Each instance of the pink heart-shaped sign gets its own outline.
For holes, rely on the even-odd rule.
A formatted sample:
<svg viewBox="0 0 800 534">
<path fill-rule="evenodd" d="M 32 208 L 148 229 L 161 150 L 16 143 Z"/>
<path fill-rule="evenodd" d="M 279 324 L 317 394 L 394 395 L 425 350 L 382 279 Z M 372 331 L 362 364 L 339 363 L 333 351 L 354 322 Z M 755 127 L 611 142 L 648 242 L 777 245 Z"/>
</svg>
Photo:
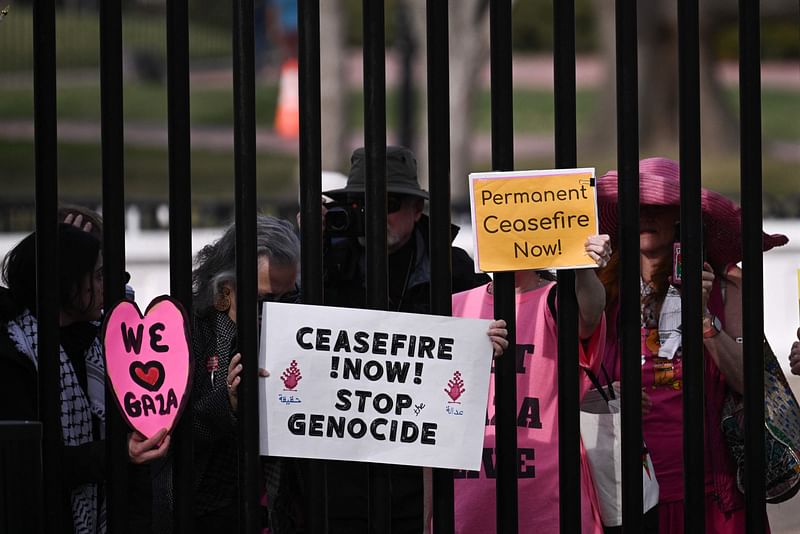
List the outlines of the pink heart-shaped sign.
<svg viewBox="0 0 800 534">
<path fill-rule="evenodd" d="M 109 311 L 103 324 L 102 335 L 107 375 L 121 413 L 131 427 L 149 438 L 163 428 L 172 430 L 189 397 L 191 369 L 190 344 L 187 315 L 180 303 L 168 296 L 161 296 L 152 301 L 143 316 L 136 303 L 125 300 L 119 302 Z"/>
</svg>

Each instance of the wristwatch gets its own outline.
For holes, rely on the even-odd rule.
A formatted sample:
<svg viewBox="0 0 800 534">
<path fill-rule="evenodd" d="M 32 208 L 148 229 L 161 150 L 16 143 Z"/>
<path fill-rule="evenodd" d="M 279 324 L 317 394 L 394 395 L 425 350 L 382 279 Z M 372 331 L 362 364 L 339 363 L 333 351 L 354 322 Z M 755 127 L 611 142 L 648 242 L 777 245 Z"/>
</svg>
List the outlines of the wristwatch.
<svg viewBox="0 0 800 534">
<path fill-rule="evenodd" d="M 706 339 L 712 338 L 716 336 L 721 332 L 722 328 L 721 322 L 719 318 L 712 314 L 708 314 L 703 317 L 703 338 Z"/>
</svg>

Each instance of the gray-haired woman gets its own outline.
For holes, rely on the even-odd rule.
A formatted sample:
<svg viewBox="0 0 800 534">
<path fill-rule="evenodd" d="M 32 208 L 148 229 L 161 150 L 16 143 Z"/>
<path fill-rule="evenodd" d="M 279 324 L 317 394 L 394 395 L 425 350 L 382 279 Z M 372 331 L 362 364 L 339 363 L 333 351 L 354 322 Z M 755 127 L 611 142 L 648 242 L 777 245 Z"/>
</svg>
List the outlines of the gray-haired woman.
<svg viewBox="0 0 800 534">
<path fill-rule="evenodd" d="M 193 323 L 193 353 L 195 358 L 193 396 L 195 465 L 196 472 L 195 521 L 198 532 L 235 531 L 238 520 L 237 501 L 236 385 L 227 380 L 229 371 L 241 368 L 237 351 L 236 330 L 235 228 L 231 225 L 219 240 L 205 247 L 198 253 L 193 274 L 194 306 Z M 257 223 L 258 293 L 259 309 L 264 301 L 296 301 L 298 296 L 296 284 L 300 258 L 300 244 L 291 223 L 269 216 L 258 216 Z"/>
</svg>

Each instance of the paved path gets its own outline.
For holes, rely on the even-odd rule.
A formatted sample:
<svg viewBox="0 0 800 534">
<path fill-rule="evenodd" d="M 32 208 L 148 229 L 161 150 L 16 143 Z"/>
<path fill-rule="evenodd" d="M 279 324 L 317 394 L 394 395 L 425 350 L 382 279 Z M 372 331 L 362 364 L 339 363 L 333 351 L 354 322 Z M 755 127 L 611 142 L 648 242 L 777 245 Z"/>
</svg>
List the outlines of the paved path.
<svg viewBox="0 0 800 534">
<path fill-rule="evenodd" d="M 166 149 L 168 145 L 168 132 L 164 125 L 127 121 L 124 126 L 124 138 L 126 144 L 141 147 Z M 193 149 L 233 151 L 233 129 L 229 127 L 212 127 L 192 127 L 191 132 L 191 144 Z M 85 143 L 99 143 L 101 136 L 100 123 L 69 120 L 60 120 L 57 127 L 59 139 Z M 554 142 L 552 136 L 542 135 L 516 134 L 514 140 L 514 150 L 517 158 L 535 156 L 550 155 L 554 153 Z M 297 141 L 280 137 L 270 128 L 256 128 L 256 151 L 263 153 L 278 153 L 295 156 L 298 152 Z M 34 135 L 34 125 L 32 120 L 16 120 L 4 121 L 0 118 L 0 139 L 11 141 L 32 140 Z M 780 142 L 765 147 L 766 154 L 776 159 L 787 161 L 800 161 L 800 143 Z M 472 153 L 476 160 L 489 160 L 491 156 L 491 142 L 489 134 L 481 133 L 473 136 Z M 357 132 L 349 137 L 349 146 L 353 149 L 363 144 L 363 133 Z M 393 135 L 390 131 L 388 140 L 391 144 Z"/>
</svg>

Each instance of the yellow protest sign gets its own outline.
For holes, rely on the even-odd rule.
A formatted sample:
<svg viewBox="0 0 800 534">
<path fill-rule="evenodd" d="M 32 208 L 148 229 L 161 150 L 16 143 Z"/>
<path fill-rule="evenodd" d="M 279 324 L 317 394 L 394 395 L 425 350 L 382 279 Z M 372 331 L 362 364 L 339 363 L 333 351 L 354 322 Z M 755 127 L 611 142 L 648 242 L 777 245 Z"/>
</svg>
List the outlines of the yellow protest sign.
<svg viewBox="0 0 800 534">
<path fill-rule="evenodd" d="M 595 267 L 595 262 L 584 252 L 584 244 L 588 236 L 598 233 L 597 211 L 594 168 L 475 173 L 470 174 L 470 193 L 476 269 L 486 272 L 534 269 L 557 269 Z"/>
</svg>

